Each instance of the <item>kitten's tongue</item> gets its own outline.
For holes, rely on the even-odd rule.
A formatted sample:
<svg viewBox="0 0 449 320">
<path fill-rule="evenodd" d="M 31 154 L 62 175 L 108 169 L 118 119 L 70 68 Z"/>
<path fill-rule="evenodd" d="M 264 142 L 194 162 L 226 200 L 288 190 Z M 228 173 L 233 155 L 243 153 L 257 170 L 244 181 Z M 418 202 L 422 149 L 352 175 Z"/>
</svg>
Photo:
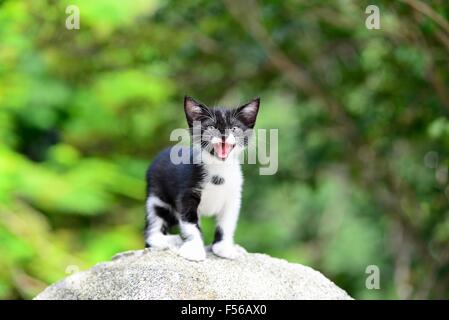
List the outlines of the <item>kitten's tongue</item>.
<svg viewBox="0 0 449 320">
<path fill-rule="evenodd" d="M 232 149 L 232 145 L 227 143 L 218 143 L 214 144 L 214 150 L 217 156 L 222 159 L 226 159 L 231 151 Z"/>
</svg>

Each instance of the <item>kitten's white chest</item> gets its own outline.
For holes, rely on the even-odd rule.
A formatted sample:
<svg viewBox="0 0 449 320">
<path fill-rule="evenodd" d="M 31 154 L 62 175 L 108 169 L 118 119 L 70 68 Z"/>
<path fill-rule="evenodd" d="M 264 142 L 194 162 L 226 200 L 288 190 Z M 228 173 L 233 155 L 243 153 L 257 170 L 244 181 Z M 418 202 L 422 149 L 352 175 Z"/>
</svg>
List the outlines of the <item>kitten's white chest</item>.
<svg viewBox="0 0 449 320">
<path fill-rule="evenodd" d="M 240 201 L 243 178 L 240 166 L 239 164 L 223 164 L 221 165 L 209 165 L 205 166 L 207 174 L 206 180 L 202 190 L 200 203 L 198 209 L 198 213 L 203 216 L 214 216 L 221 213 L 235 201 Z"/>
</svg>

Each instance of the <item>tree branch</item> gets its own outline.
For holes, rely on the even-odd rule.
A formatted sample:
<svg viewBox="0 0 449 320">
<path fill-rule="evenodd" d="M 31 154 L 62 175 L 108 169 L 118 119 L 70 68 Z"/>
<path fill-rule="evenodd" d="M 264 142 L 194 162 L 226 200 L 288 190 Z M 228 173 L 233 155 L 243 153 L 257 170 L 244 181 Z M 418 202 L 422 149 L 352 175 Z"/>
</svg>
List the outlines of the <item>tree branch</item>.
<svg viewBox="0 0 449 320">
<path fill-rule="evenodd" d="M 403 2 L 407 4 L 417 11 L 428 17 L 441 27 L 441 28 L 445 30 L 445 32 L 449 34 L 449 22 L 447 21 L 431 7 L 427 4 L 423 2 L 420 0 L 400 0 Z"/>
<path fill-rule="evenodd" d="M 271 64 L 276 68 L 298 89 L 324 103 L 329 109 L 332 116 L 343 125 L 343 129 L 350 140 L 354 140 L 358 139 L 357 131 L 355 125 L 347 115 L 342 106 L 338 104 L 334 98 L 329 96 L 309 75 L 303 66 L 299 62 L 294 62 L 280 49 L 260 22 L 259 14 L 260 10 L 255 0 L 242 1 L 230 0 L 225 0 L 224 2 L 230 13 L 251 36 L 255 39 L 265 52 Z"/>
</svg>

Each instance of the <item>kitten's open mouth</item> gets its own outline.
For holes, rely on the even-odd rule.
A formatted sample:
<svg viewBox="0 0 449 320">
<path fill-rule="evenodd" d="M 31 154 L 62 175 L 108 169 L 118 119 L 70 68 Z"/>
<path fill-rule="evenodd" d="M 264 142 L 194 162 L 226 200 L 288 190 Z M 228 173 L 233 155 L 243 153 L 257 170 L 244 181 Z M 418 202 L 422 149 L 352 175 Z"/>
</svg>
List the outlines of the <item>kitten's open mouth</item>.
<svg viewBox="0 0 449 320">
<path fill-rule="evenodd" d="M 225 160 L 228 156 L 234 147 L 236 145 L 232 144 L 221 142 L 222 143 L 217 143 L 213 144 L 214 151 L 215 153 L 220 159 Z"/>
</svg>

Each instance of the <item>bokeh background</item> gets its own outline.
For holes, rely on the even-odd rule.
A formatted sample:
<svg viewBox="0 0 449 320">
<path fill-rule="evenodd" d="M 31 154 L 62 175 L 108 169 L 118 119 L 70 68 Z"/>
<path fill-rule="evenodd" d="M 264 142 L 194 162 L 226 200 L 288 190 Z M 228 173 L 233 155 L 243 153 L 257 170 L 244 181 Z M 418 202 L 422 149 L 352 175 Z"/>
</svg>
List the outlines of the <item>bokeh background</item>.
<svg viewBox="0 0 449 320">
<path fill-rule="evenodd" d="M 321 1 L 287 0 L 283 1 L 123 0 L 17 1 L 0 0 L 0 299 L 30 299 L 50 283 L 112 257 L 116 252 L 143 248 L 144 173 L 154 154 L 171 143 L 168 136 L 173 128 L 186 127 L 182 104 L 184 94 L 191 95 L 206 103 L 236 105 L 258 95 L 262 100 L 257 128 L 279 128 L 279 170 L 275 176 L 260 176 L 256 165 L 246 165 L 243 207 L 235 240 L 252 252 L 261 252 L 314 267 L 358 299 L 416 299 L 449 298 L 449 190 L 448 186 L 449 108 L 449 4 L 446 0 L 363 1 L 355 0 Z M 367 30 L 365 9 L 371 3 L 380 7 L 381 30 Z M 66 6 L 74 3 L 80 10 L 80 30 L 66 30 Z M 380 290 L 368 290 L 365 285 L 368 265 L 378 265 L 380 272 Z M 214 229 L 212 220 L 202 220 L 206 239 L 210 240 Z"/>
</svg>

